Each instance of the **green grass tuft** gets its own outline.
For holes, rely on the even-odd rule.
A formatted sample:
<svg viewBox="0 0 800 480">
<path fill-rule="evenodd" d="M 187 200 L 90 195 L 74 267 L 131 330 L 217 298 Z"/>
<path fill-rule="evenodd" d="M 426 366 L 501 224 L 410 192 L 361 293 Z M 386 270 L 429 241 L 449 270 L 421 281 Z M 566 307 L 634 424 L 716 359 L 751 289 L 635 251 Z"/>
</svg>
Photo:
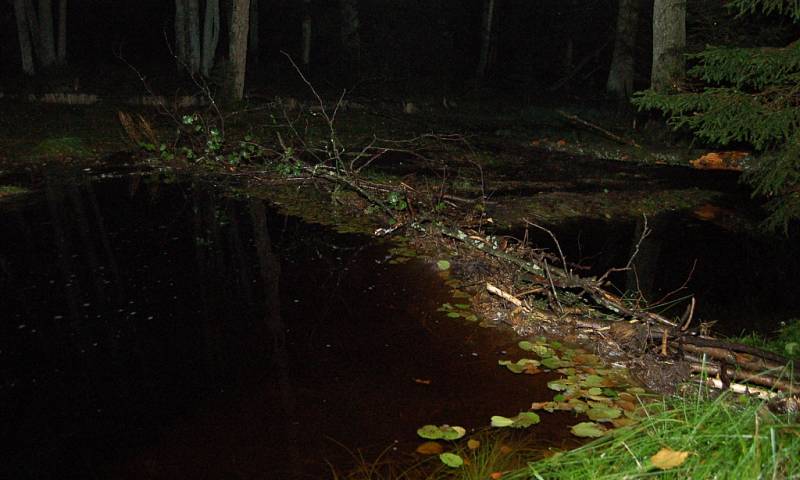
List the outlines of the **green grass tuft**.
<svg viewBox="0 0 800 480">
<path fill-rule="evenodd" d="M 746 479 L 779 479 L 800 478 L 800 427 L 795 418 L 775 415 L 767 407 L 764 401 L 724 394 L 715 399 L 708 399 L 703 392 L 683 398 L 671 398 L 646 406 L 643 420 L 635 425 L 617 430 L 584 446 L 531 463 L 528 467 L 503 476 L 503 480 L 538 479 L 624 479 L 648 478 L 671 479 Z M 663 448 L 690 453 L 682 465 L 663 471 L 652 465 L 650 458 Z"/>
</svg>

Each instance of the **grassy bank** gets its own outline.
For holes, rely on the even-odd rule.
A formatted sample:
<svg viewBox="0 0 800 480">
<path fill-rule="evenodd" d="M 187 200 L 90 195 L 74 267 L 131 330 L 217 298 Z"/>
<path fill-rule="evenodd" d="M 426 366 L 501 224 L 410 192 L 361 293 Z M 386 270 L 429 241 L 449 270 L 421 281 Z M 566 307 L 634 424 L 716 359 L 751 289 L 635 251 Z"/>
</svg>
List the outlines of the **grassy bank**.
<svg viewBox="0 0 800 480">
<path fill-rule="evenodd" d="M 528 467 L 504 474 L 502 479 L 613 479 L 656 478 L 779 479 L 800 478 L 800 428 L 795 417 L 773 413 L 766 402 L 724 394 L 715 399 L 706 398 L 705 392 L 696 392 L 684 398 L 670 398 L 644 407 L 644 419 L 635 425 L 618 430 L 579 448 L 530 463 Z"/>
</svg>

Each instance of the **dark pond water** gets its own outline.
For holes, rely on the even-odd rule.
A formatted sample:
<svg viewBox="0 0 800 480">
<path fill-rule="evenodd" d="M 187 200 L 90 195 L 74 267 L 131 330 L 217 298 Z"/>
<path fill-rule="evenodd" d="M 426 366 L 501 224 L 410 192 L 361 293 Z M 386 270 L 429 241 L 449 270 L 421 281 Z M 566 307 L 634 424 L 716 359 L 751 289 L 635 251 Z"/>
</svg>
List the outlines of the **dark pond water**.
<svg viewBox="0 0 800 480">
<path fill-rule="evenodd" d="M 491 414 L 512 415 L 552 396 L 545 388 L 547 377 L 516 376 L 498 371 L 497 359 L 514 352 L 514 338 L 446 317 L 435 308 L 452 299 L 431 265 L 415 261 L 400 265 L 387 264 L 387 248 L 359 235 L 342 235 L 277 214 L 261 201 L 226 197 L 207 185 L 187 180 L 175 184 L 137 175 L 97 181 L 61 175 L 38 179 L 35 193 L 0 204 L 0 430 L 2 441 L 1 478 L 329 478 L 326 461 L 344 470 L 353 464 L 348 448 L 372 458 L 388 447 L 407 454 L 419 443 L 414 430 L 425 423 L 450 423 L 476 429 L 487 425 Z M 563 445 L 571 415 L 548 415 L 531 433 L 543 445 Z"/>
</svg>

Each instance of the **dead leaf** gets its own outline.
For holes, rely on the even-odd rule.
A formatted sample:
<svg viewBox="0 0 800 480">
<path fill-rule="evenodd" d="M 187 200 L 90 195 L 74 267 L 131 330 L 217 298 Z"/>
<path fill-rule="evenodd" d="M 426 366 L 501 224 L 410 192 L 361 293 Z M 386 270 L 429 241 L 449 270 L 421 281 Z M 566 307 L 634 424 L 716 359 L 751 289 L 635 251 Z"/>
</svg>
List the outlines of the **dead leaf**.
<svg viewBox="0 0 800 480">
<path fill-rule="evenodd" d="M 426 385 L 430 385 L 432 380 L 428 379 L 415 378 L 413 379 L 415 383 Z"/>
<path fill-rule="evenodd" d="M 682 451 L 674 451 L 668 448 L 663 448 L 650 458 L 651 461 L 654 466 L 662 470 L 668 470 L 682 465 L 687 458 L 690 452 Z"/>
<path fill-rule="evenodd" d="M 624 417 L 613 419 L 611 421 L 612 425 L 616 428 L 620 428 L 631 425 L 635 423 L 636 423 L 635 420 L 628 418 Z"/>
<path fill-rule="evenodd" d="M 503 472 L 493 472 L 489 475 L 490 479 L 495 480 L 501 479 L 503 476 Z"/>
<path fill-rule="evenodd" d="M 636 409 L 636 405 L 632 402 L 625 400 L 617 399 L 614 403 L 621 408 L 626 411 L 633 411 Z"/>
<path fill-rule="evenodd" d="M 741 171 L 742 167 L 740 161 L 748 155 L 748 152 L 734 151 L 725 151 L 721 152 L 711 152 L 689 162 L 693 168 L 704 170 L 722 170 Z"/>
<path fill-rule="evenodd" d="M 425 455 L 438 455 L 444 451 L 443 446 L 437 442 L 433 441 L 429 441 L 421 444 L 416 448 L 416 452 Z"/>
<path fill-rule="evenodd" d="M 513 449 L 510 447 L 506 445 L 502 445 L 499 450 L 500 453 L 504 455 L 508 454 L 513 452 Z"/>
<path fill-rule="evenodd" d="M 567 144 L 566 140 L 562 139 L 560 139 L 555 143 L 559 146 L 565 146 Z"/>
<path fill-rule="evenodd" d="M 469 439 L 467 443 L 468 448 L 471 450 L 475 450 L 480 447 L 480 441 L 479 441 L 475 439 Z"/>
</svg>

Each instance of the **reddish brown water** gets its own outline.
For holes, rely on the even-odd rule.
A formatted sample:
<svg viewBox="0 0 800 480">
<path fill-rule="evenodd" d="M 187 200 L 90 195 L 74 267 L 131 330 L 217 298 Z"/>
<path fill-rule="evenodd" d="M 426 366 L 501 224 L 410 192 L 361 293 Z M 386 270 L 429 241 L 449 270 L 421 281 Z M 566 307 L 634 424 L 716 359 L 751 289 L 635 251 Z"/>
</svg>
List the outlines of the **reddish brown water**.
<svg viewBox="0 0 800 480">
<path fill-rule="evenodd" d="M 535 401 L 551 399 L 544 376 L 514 376 L 497 365 L 497 360 L 517 354 L 514 337 L 446 317 L 435 309 L 451 298 L 432 266 L 416 260 L 403 265 L 389 265 L 387 249 L 364 236 L 338 234 L 273 212 L 260 201 L 226 198 L 210 187 L 193 181 L 169 183 L 153 178 L 128 177 L 92 182 L 85 178 L 44 178 L 40 191 L 11 203 L 0 203 L 0 370 L 0 431 L 6 443 L 0 473 L 2 478 L 324 478 L 330 476 L 327 461 L 342 472 L 354 464 L 350 453 L 361 450 L 369 460 L 385 449 L 408 454 L 420 442 L 414 431 L 425 423 L 454 423 L 474 430 L 488 425 L 490 415 L 514 415 Z M 564 444 L 572 415 L 543 415 L 543 422 L 529 431 L 542 446 Z"/>
</svg>

